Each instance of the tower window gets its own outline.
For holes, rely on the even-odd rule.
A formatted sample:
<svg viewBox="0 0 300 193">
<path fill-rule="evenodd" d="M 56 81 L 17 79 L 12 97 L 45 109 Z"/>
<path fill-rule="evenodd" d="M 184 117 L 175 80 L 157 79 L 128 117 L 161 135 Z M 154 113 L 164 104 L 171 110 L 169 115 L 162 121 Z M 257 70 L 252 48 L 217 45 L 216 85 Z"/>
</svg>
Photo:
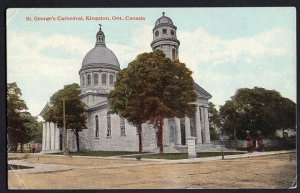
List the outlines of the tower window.
<svg viewBox="0 0 300 193">
<path fill-rule="evenodd" d="M 176 51 L 174 47 L 172 50 L 172 60 L 175 60 L 176 58 Z"/>
<path fill-rule="evenodd" d="M 95 118 L 95 138 L 99 138 L 99 122 L 98 115 L 96 115 Z"/>
<path fill-rule="evenodd" d="M 124 118 L 120 118 L 120 126 L 121 136 L 125 136 L 125 119 Z"/>
<path fill-rule="evenodd" d="M 109 112 L 107 115 L 107 137 L 111 137 L 111 116 Z"/>
<path fill-rule="evenodd" d="M 167 29 L 163 29 L 163 34 L 167 34 Z"/>
<path fill-rule="evenodd" d="M 171 30 L 171 35 L 174 35 L 175 34 L 174 30 Z"/>
<path fill-rule="evenodd" d="M 112 85 L 114 84 L 114 77 L 111 73 L 109 76 L 109 84 Z"/>
<path fill-rule="evenodd" d="M 90 86 L 91 84 L 91 75 L 88 75 L 87 78 L 87 86 Z"/>
<path fill-rule="evenodd" d="M 158 36 L 159 35 L 159 31 L 156 31 L 155 34 L 155 36 Z"/>
<path fill-rule="evenodd" d="M 98 74 L 94 74 L 94 85 L 98 85 Z"/>
<path fill-rule="evenodd" d="M 106 85 L 107 79 L 107 78 L 106 74 L 102 74 L 102 85 Z"/>
</svg>

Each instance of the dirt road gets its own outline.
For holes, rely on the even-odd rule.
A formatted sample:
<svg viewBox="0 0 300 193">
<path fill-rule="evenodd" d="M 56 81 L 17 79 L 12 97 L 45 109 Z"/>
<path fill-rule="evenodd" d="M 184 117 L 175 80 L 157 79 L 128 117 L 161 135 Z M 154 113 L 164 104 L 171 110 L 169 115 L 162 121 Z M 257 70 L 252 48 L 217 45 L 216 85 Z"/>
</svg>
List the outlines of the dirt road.
<svg viewBox="0 0 300 193">
<path fill-rule="evenodd" d="M 35 157 L 27 159 L 26 162 L 33 163 L 62 164 L 72 166 L 73 170 L 48 173 L 36 173 L 32 174 L 8 172 L 8 183 L 9 189 L 101 189 L 162 189 L 166 188 L 170 189 L 201 188 L 207 189 L 214 188 L 220 189 L 225 188 L 245 188 L 249 189 L 256 188 L 262 189 L 277 188 L 290 188 L 296 176 L 296 164 L 295 155 L 283 154 L 278 155 L 227 160 L 206 161 L 195 163 L 177 163 L 159 164 L 159 162 L 153 162 L 144 160 L 140 161 L 123 159 L 122 160 L 104 159 L 73 158 L 55 157 Z M 146 163 L 152 165 L 141 165 L 131 166 L 138 163 Z M 121 166 L 119 167 L 109 167 L 107 166 Z"/>
</svg>

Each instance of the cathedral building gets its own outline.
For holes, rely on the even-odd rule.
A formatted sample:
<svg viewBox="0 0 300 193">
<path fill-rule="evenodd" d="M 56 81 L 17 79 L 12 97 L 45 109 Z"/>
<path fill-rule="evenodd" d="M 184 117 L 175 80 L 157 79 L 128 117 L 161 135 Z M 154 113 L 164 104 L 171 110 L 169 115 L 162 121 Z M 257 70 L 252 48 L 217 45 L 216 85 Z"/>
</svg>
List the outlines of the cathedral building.
<svg viewBox="0 0 300 193">
<path fill-rule="evenodd" d="M 80 150 L 99 151 L 138 151 L 139 140 L 138 135 L 137 128 L 127 122 L 127 120 L 115 114 L 111 113 L 109 109 L 108 94 L 113 89 L 117 74 L 120 69 L 120 65 L 116 55 L 110 49 L 106 47 L 106 41 L 109 40 L 109 33 L 107 40 L 100 24 L 100 28 L 96 35 L 96 40 L 95 47 L 90 50 L 85 56 L 82 62 L 82 66 L 79 72 L 81 92 L 81 100 L 86 104 L 85 108 L 87 115 L 87 128 L 79 133 L 80 137 Z M 194 89 L 197 95 L 197 100 L 193 103 L 197 106 L 193 117 L 164 119 L 163 140 L 164 152 L 178 152 L 187 151 L 186 139 L 192 137 L 196 138 L 196 150 L 198 151 L 211 148 L 209 127 L 208 112 L 208 101 L 212 96 L 195 82 Z M 151 43 L 152 50 L 162 50 L 170 60 L 179 59 L 179 52 L 180 42 L 177 38 L 177 29 L 172 20 L 164 14 L 157 20 L 153 29 L 153 40 Z M 57 127 L 56 123 L 44 122 L 43 127 L 43 151 L 56 151 L 63 150 L 63 129 Z M 142 133 L 143 151 L 155 152 L 159 151 L 157 139 L 157 130 L 150 124 L 142 124 Z M 76 141 L 74 133 L 68 130 L 68 140 L 70 151 L 76 151 Z M 51 105 L 48 102 L 40 114 L 43 115 Z"/>
</svg>

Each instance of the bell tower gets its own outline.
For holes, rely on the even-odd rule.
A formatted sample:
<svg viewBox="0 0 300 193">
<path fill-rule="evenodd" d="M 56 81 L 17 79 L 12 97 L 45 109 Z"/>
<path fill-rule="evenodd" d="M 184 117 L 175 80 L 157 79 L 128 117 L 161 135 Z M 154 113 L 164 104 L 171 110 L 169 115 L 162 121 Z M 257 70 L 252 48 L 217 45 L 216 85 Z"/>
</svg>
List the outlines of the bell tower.
<svg viewBox="0 0 300 193">
<path fill-rule="evenodd" d="M 172 60 L 176 60 L 179 59 L 179 48 L 180 42 L 177 38 L 176 33 L 177 27 L 175 26 L 170 18 L 165 16 L 165 12 L 163 12 L 161 17 L 155 22 L 155 25 L 153 29 L 153 40 L 151 44 L 152 49 L 153 51 L 158 50 L 160 50 L 164 52 L 166 56 Z"/>
</svg>

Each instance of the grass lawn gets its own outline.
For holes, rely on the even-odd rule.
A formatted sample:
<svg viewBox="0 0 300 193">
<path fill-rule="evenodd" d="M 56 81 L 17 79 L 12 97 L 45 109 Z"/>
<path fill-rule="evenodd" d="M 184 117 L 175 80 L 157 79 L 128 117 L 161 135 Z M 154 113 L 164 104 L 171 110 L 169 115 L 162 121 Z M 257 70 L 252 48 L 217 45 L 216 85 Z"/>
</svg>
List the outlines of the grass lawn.
<svg viewBox="0 0 300 193">
<path fill-rule="evenodd" d="M 7 167 L 8 170 L 12 170 L 13 168 L 13 170 L 24 169 L 29 169 L 34 167 L 29 167 L 21 165 L 8 164 Z"/>
<path fill-rule="evenodd" d="M 177 160 L 178 159 L 186 159 L 188 158 L 188 154 L 186 153 L 166 153 L 162 154 L 156 153 L 158 154 L 146 154 L 141 156 L 142 158 L 159 159 Z M 197 155 L 198 158 L 205 157 L 222 156 L 222 153 L 220 152 L 198 152 Z M 224 152 L 224 156 L 228 155 L 243 154 L 245 153 L 243 152 Z M 136 157 L 134 156 L 125 156 L 128 157 Z"/>
<path fill-rule="evenodd" d="M 294 147 L 286 147 L 284 150 L 283 147 L 266 147 L 265 146 L 264 151 L 268 152 L 271 151 L 277 151 L 288 150 L 292 150 L 297 148 Z M 237 150 L 243 151 L 247 151 L 247 148 L 237 148 Z M 254 151 L 256 151 L 255 148 Z"/>
<path fill-rule="evenodd" d="M 96 156 L 101 157 L 118 156 L 134 154 L 139 154 L 139 152 L 135 152 L 119 151 L 81 151 L 79 152 L 70 152 L 69 155 L 80 156 Z M 50 154 L 59 155 L 63 155 L 63 152 L 58 152 L 60 153 L 48 153 Z"/>
</svg>

